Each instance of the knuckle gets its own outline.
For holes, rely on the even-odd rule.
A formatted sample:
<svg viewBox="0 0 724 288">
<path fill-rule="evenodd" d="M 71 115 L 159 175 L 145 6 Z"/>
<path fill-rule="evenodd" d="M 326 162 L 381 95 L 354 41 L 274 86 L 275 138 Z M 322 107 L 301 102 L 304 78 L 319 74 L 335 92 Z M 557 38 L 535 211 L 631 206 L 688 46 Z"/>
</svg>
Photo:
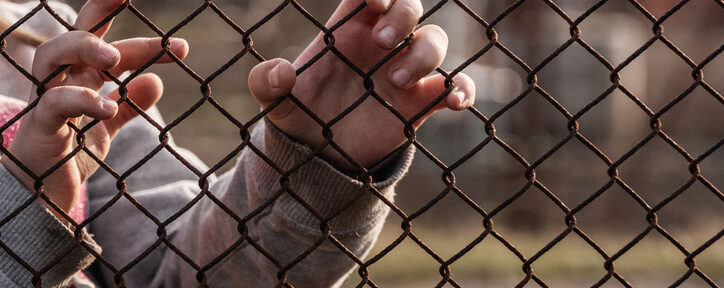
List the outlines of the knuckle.
<svg viewBox="0 0 724 288">
<path fill-rule="evenodd" d="M 90 0 L 89 2 L 102 12 L 106 12 L 107 13 L 112 12 L 122 4 L 125 0 Z"/>
<path fill-rule="evenodd" d="M 74 30 L 76 31 L 70 31 L 59 35 L 49 40 L 44 42 L 37 47 L 35 53 L 36 58 L 41 57 L 47 57 L 49 51 L 57 50 L 59 47 L 66 46 L 61 43 L 71 43 L 71 45 L 81 45 L 89 41 L 93 41 L 92 38 L 98 38 L 94 36 L 94 35 L 84 31 Z M 76 51 L 79 49 L 72 49 L 71 50 Z"/>
<path fill-rule="evenodd" d="M 422 16 L 423 8 L 421 1 L 419 0 L 408 0 L 406 1 L 408 8 L 409 6 L 410 11 L 414 13 L 414 15 Z"/>
<path fill-rule="evenodd" d="M 86 31 L 76 30 L 67 33 L 73 38 L 68 40 L 74 41 L 79 47 L 94 47 L 103 42 L 93 34 Z M 75 50 L 80 50 L 79 48 Z"/>
<path fill-rule="evenodd" d="M 105 42 L 93 34 L 83 31 L 85 33 L 83 36 L 82 40 L 86 45 L 86 47 L 94 52 L 100 51 L 105 43 Z"/>
<path fill-rule="evenodd" d="M 409 61 L 414 61 L 420 63 L 420 65 L 426 68 L 435 68 L 441 64 L 446 56 L 446 46 L 440 44 L 435 41 L 425 41 L 421 43 L 414 43 L 412 53 L 409 54 L 409 58 L 413 58 Z"/>
<path fill-rule="evenodd" d="M 423 10 L 422 3 L 418 0 L 409 0 L 403 1 L 399 0 L 395 3 L 400 3 L 399 8 L 400 13 L 402 17 L 399 19 L 404 19 L 410 21 L 415 21 L 414 23 L 416 24 L 418 19 L 422 16 Z"/>
<path fill-rule="evenodd" d="M 447 34 L 444 30 L 444 29 L 439 26 L 434 24 L 429 24 L 431 25 L 427 25 L 422 28 L 423 30 L 429 32 L 430 36 L 430 37 L 434 38 L 434 43 L 440 43 L 441 45 L 446 47 L 448 45 L 449 39 Z"/>
<path fill-rule="evenodd" d="M 53 41 L 55 38 L 52 39 L 44 42 L 39 45 L 36 49 L 34 59 L 36 59 L 36 63 L 38 59 L 46 56 L 49 48 L 53 46 L 55 41 Z"/>
<path fill-rule="evenodd" d="M 54 107 L 58 107 L 62 103 L 63 103 L 62 99 L 67 99 L 71 92 L 69 88 L 65 86 L 59 86 L 61 87 L 56 87 L 49 90 L 43 95 L 40 102 L 47 106 Z"/>
<path fill-rule="evenodd" d="M 48 103 L 54 106 L 65 106 L 62 104 L 75 103 L 78 101 L 92 100 L 96 97 L 92 90 L 80 87 L 60 86 L 49 90 L 43 98 L 47 98 Z"/>
<path fill-rule="evenodd" d="M 410 7 L 411 12 L 415 19 L 416 20 L 422 16 L 423 14 L 424 9 L 422 5 L 421 1 L 417 0 L 411 0 L 409 5 Z"/>
<path fill-rule="evenodd" d="M 419 49 L 425 50 L 424 54 L 425 53 L 436 60 L 440 60 L 445 58 L 447 51 L 449 43 L 449 39 L 445 31 L 440 27 L 436 25 L 426 25 L 418 31 L 419 38 L 417 40 L 417 46 L 423 46 Z"/>
<path fill-rule="evenodd" d="M 66 117 L 71 116 L 76 116 L 78 108 L 75 107 L 85 107 L 84 103 L 88 103 L 90 101 L 95 101 L 96 95 L 92 90 L 78 87 L 64 86 L 49 89 L 42 97 L 39 108 L 43 109 L 42 113 Z"/>
<path fill-rule="evenodd" d="M 378 0 L 365 0 L 365 1 L 370 8 L 374 10 L 372 11 L 383 12 L 387 8 L 383 2 L 384 1 Z"/>
<path fill-rule="evenodd" d="M 406 62 L 411 64 L 418 68 L 415 70 L 426 70 L 421 73 L 423 74 L 428 74 L 425 71 L 434 69 L 440 64 L 438 59 L 439 57 L 433 55 L 428 51 L 421 50 L 408 54 Z"/>
<path fill-rule="evenodd" d="M 162 47 L 162 45 L 160 39 L 156 38 L 144 38 L 144 40 L 143 42 L 145 47 L 144 47 L 146 51 L 155 51 L 153 50 L 159 51 Z"/>
<path fill-rule="evenodd" d="M 49 90 L 41 96 L 41 98 L 37 107 L 39 113 L 44 114 L 50 115 L 54 115 L 58 114 L 61 109 L 63 102 L 64 104 L 63 98 L 66 98 L 70 91 L 65 87 L 56 87 Z"/>
<path fill-rule="evenodd" d="M 468 75 L 464 73 L 461 72 L 453 78 L 454 82 L 455 82 L 455 86 L 465 90 L 470 93 L 474 93 L 476 89 L 474 80 Z"/>
<path fill-rule="evenodd" d="M 74 95 L 75 95 L 79 98 L 86 100 L 90 100 L 94 103 L 97 99 L 98 98 L 96 93 L 92 90 L 87 88 L 82 88 L 84 89 L 78 89 Z"/>
<path fill-rule="evenodd" d="M 467 74 L 467 73 L 461 72 L 453 78 L 455 79 L 453 80 L 463 82 L 466 84 L 470 83 L 474 83 L 472 78 Z"/>
<path fill-rule="evenodd" d="M 91 41 L 94 39 L 92 38 L 97 38 L 92 34 L 86 31 L 79 30 L 75 30 L 62 34 L 72 39 L 67 39 L 70 40 L 75 41 L 78 43 L 82 43 L 87 41 Z"/>
</svg>

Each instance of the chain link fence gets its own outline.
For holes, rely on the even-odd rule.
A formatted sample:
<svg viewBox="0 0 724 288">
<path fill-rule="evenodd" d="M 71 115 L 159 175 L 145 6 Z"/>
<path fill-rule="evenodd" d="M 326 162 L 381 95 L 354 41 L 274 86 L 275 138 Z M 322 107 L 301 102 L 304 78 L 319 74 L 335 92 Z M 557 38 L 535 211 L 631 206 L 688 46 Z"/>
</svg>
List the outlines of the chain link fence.
<svg viewBox="0 0 724 288">
<path fill-rule="evenodd" d="M 0 150 L 36 180 L 34 196 L 0 222 L 1 228 L 39 198 L 52 203 L 44 194 L 43 179 L 78 153 L 88 153 L 100 166 L 101 172 L 115 176 L 120 190 L 114 200 L 78 224 L 56 206 L 52 205 L 72 226 L 79 243 L 96 256 L 98 265 L 115 273 L 116 285 L 124 286 L 123 275 L 154 250 L 149 248 L 124 267 L 112 263 L 83 243 L 81 231 L 122 198 L 129 200 L 156 225 L 159 239 L 154 246 L 165 245 L 196 271 L 200 287 L 206 285 L 208 271 L 226 259 L 232 250 L 246 242 L 278 267 L 278 287 L 294 287 L 285 274 L 325 243 L 331 243 L 358 265 L 356 274 L 346 282 L 350 287 L 386 287 L 375 280 L 375 264 L 396 256 L 402 242 L 413 241 L 417 253 L 433 262 L 438 271 L 429 271 L 429 277 L 437 273 L 434 287 L 470 287 L 455 272 L 462 259 L 480 256 L 472 251 L 493 243 L 513 256 L 519 275 L 509 286 L 524 287 L 557 287 L 535 269 L 544 257 L 574 238 L 586 243 L 578 248 L 592 250 L 600 263 L 594 280 L 581 286 L 639 286 L 615 265 L 634 248 L 644 245 L 643 240 L 657 235 L 683 259 L 673 282 L 653 284 L 676 287 L 684 285 L 719 286 L 722 265 L 707 270 L 695 261 L 704 254 L 723 260 L 722 249 L 714 249 L 724 234 L 721 211 L 724 204 L 721 164 L 724 133 L 715 126 L 722 126 L 721 62 L 724 38 L 713 32 L 715 47 L 691 57 L 663 30 L 670 19 L 685 12 L 687 6 L 702 5 L 712 13 L 712 30 L 724 30 L 724 0 L 664 1 L 591 1 L 585 4 L 548 0 L 524 0 L 493 3 L 459 0 L 427 1 L 421 23 L 444 21 L 434 15 L 445 13 L 449 25 L 468 24 L 467 32 L 482 40 L 467 47 L 449 69 L 438 68 L 436 72 L 450 78 L 464 71 L 472 76 L 479 86 L 479 104 L 463 112 L 467 126 L 444 126 L 445 117 L 430 120 L 436 132 L 426 132 L 428 125 L 415 132 L 411 125 L 433 109 L 455 86 L 448 80 L 446 92 L 409 120 L 374 91 L 373 72 L 411 43 L 410 37 L 368 72 L 362 69 L 336 49 L 333 33 L 367 6 L 363 3 L 342 20 L 327 26 L 305 7 L 319 5 L 298 0 L 274 2 L 275 7 L 245 26 L 226 13 L 226 5 L 218 1 L 194 1 L 195 10 L 169 29 L 161 29 L 130 0 L 96 26 L 96 30 L 121 13 L 130 13 L 165 41 L 158 55 L 124 81 L 104 73 L 121 88 L 120 105 L 129 105 L 158 130 L 159 143 L 155 151 L 166 149 L 199 178 L 200 196 L 167 219 L 159 219 L 125 190 L 125 180 L 155 154 L 148 154 L 128 171 L 116 171 L 85 147 L 85 134 L 98 120 L 82 128 L 68 123 L 78 134 L 76 148 L 62 161 L 40 175 L 34 174 L 4 148 Z M 245 224 L 274 203 L 270 200 L 247 215 L 237 215 L 209 190 L 208 178 L 234 159 L 243 148 L 256 153 L 280 174 L 280 181 L 296 173 L 303 163 L 286 172 L 250 143 L 250 130 L 284 99 L 243 121 L 211 92 L 214 80 L 224 74 L 241 59 L 265 60 L 268 54 L 254 43 L 255 36 L 283 39 L 283 35 L 258 35 L 260 30 L 282 13 L 298 15 L 325 35 L 326 48 L 296 72 L 300 75 L 325 54 L 334 54 L 359 75 L 367 90 L 358 100 L 331 121 L 322 120 L 293 95 L 286 96 L 327 131 L 364 101 L 377 101 L 403 122 L 408 141 L 387 157 L 391 159 L 412 145 L 418 150 L 416 162 L 431 164 L 412 172 L 402 186 L 397 204 L 384 197 L 370 182 L 375 167 L 361 173 L 368 191 L 392 209 L 384 240 L 364 259 L 357 257 L 330 231 L 329 223 L 334 217 L 324 216 L 307 203 L 302 203 L 322 224 L 319 231 L 324 235 L 290 263 L 282 263 L 245 233 Z M 197 102 L 165 126 L 157 123 L 127 97 L 126 84 L 166 54 L 202 89 Z M 206 197 L 239 223 L 241 239 L 208 263 L 197 263 L 167 239 L 166 228 Z M 237 147 L 206 171 L 200 171 L 168 144 L 168 132 L 188 120 L 203 105 L 210 105 L 243 136 Z M 240 40 L 244 48 L 205 77 L 170 52 L 168 40 L 202 14 L 210 12 L 237 33 L 223 36 Z M 460 210 L 465 210 L 472 222 L 457 222 L 474 237 L 453 252 L 439 253 L 440 245 L 430 245 L 414 223 L 435 219 L 443 226 L 455 226 Z M 644 221 L 628 236 L 613 233 L 620 246 L 601 245 L 585 226 L 578 221 L 580 215 L 595 209 L 602 211 L 594 223 Z M 0 35 L 2 55 L 44 93 L 44 86 L 66 66 L 44 79 L 37 79 L 25 71 L 6 50 L 6 41 L 11 32 L 43 9 L 71 31 L 73 26 L 59 18 L 46 1 L 39 1 L 37 8 Z M 675 81 L 665 71 L 655 71 L 646 79 L 630 71 L 655 48 L 675 56 Z M 617 24 L 612 13 L 597 21 L 591 19 L 608 6 L 622 7 L 647 25 L 649 31 L 636 38 L 625 32 L 635 26 Z M 709 98 L 709 105 L 690 105 L 686 113 L 711 113 L 705 122 L 714 129 L 676 125 L 692 114 L 666 118 L 691 98 Z M 708 199 L 681 209 L 677 217 L 686 221 L 668 226 L 660 216 L 679 199 L 688 197 L 696 187 Z M 2 242 L 0 247 L 33 274 L 33 283 L 40 288 L 42 275 L 63 259 L 56 259 L 45 267 L 32 267 Z M 522 250 L 513 235 L 536 236 L 525 229 L 536 230 L 543 226 L 554 234 L 538 242 L 537 248 Z M 683 89 L 660 84 L 669 94 L 651 100 L 653 88 L 645 89 L 638 87 L 651 79 L 685 82 Z M 699 242 L 688 241 L 691 235 L 671 231 L 697 224 L 709 227 L 712 232 Z M 561 61 L 571 61 L 576 73 L 561 72 L 548 78 L 542 76 Z M 657 165 L 686 169 L 685 178 L 670 179 Z M 641 181 L 666 184 L 651 195 L 636 188 Z M 530 39 L 549 39 L 545 31 L 552 28 L 563 29 L 567 36 L 530 44 Z M 575 90 L 574 86 L 594 78 L 601 90 L 597 92 Z M 503 171 L 496 176 L 463 172 L 466 166 Z M 580 28 L 591 21 L 611 29 L 609 38 L 599 36 L 602 30 Z M 0 129 L 4 131 L 38 104 L 38 98 Z M 633 201 L 635 212 L 618 213 L 609 209 Z M 518 86 L 495 94 L 496 86 L 520 78 Z M 594 64 L 583 65 L 566 51 L 576 50 Z M 297 201 L 305 202 L 282 182 L 278 196 L 286 192 Z M 533 25 L 499 29 L 504 21 L 519 23 L 530 21 Z M 325 144 L 339 150 L 331 133 L 324 133 Z M 704 142 L 690 145 L 688 141 L 707 130 Z M 555 157 L 574 144 L 578 148 L 563 159 Z M 693 217 L 705 210 L 707 206 L 714 218 L 702 219 Z M 616 190 L 624 192 L 618 200 L 602 199 Z M 655 54 L 646 61 L 668 63 Z M 495 68 L 476 66 L 480 61 L 499 66 Z M 637 130 L 627 126 L 638 126 L 643 118 L 646 128 Z M 513 234 L 508 228 L 517 225 L 524 227 Z M 639 171 L 627 178 L 621 171 Z M 441 202 L 457 200 L 455 208 Z M 713 71 L 715 78 L 704 77 L 706 71 Z M 580 7 L 575 11 L 564 9 L 570 5 Z M 536 213 L 552 203 L 545 214 Z M 645 153 L 646 147 L 657 145 L 656 149 Z M 502 9 L 480 10 L 493 5 Z M 402 266 L 413 264 L 399 258 Z M 611 134 L 625 135 L 629 138 L 616 138 Z M 603 176 L 588 182 L 593 174 Z M 543 49 L 540 43 L 554 43 Z M 592 207 L 601 202 L 606 208 Z M 574 73 L 585 74 L 576 80 Z"/>
</svg>

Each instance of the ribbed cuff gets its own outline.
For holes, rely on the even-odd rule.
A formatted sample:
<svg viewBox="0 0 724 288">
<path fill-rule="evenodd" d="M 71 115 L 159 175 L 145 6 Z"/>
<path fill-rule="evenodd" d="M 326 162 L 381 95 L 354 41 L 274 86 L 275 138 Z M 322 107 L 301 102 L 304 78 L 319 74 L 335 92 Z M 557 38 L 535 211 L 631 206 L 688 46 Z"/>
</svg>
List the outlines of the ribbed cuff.
<svg viewBox="0 0 724 288">
<path fill-rule="evenodd" d="M 290 176 L 289 183 L 290 189 L 325 218 L 333 215 L 354 202 L 351 206 L 335 217 L 329 223 L 332 233 L 341 234 L 362 232 L 370 229 L 385 220 L 390 208 L 365 187 L 364 183 L 349 177 L 318 157 L 315 157 Z M 311 149 L 290 139 L 265 119 L 265 122 L 257 126 L 252 134 L 252 144 L 264 152 L 267 157 L 283 170 L 287 171 L 301 163 L 311 155 Z M 274 204 L 272 213 L 284 216 L 292 224 L 300 226 L 311 232 L 320 233 L 320 220 L 289 194 L 284 193 Z M 408 148 L 383 170 L 392 171 L 385 179 L 379 179 L 371 185 L 392 202 L 394 196 L 393 187 L 406 173 L 412 161 L 415 148 Z M 280 174 L 262 159 L 251 152 L 247 169 L 254 174 L 259 189 L 267 198 L 280 189 Z"/>
<path fill-rule="evenodd" d="M 11 250 L 35 270 L 45 269 L 47 265 L 62 257 L 60 261 L 42 275 L 43 287 L 55 287 L 70 279 L 72 275 L 90 265 L 95 258 L 74 238 L 73 232 L 64 225 L 41 204 L 35 201 L 0 228 L 0 240 Z M 0 220 L 4 219 L 29 199 L 32 195 L 0 164 Z M 4 250 L 0 249 L 0 272 L 19 286 L 26 287 L 31 285 L 32 275 L 29 271 L 16 261 Z M 101 249 L 87 233 L 83 233 L 84 237 L 83 241 L 96 252 L 100 253 Z"/>
</svg>

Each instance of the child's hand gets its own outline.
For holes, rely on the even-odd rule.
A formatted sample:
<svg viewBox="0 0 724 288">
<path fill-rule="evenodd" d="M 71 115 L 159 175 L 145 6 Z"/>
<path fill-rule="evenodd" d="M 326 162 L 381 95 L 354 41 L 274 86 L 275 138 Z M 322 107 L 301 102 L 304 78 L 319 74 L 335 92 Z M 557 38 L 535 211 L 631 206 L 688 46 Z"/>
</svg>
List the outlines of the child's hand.
<svg viewBox="0 0 724 288">
<path fill-rule="evenodd" d="M 330 51 L 295 79 L 295 68 L 299 68 L 326 47 L 321 33 L 292 64 L 280 58 L 264 62 L 255 67 L 249 77 L 249 86 L 254 97 L 265 107 L 291 92 L 324 121 L 330 121 L 364 94 L 363 79 Z M 423 78 L 441 64 L 446 54 L 448 42 L 445 32 L 435 25 L 427 25 L 416 30 L 411 44 L 373 74 L 374 90 L 390 103 L 409 120 L 445 91 L 445 78 L 440 75 Z M 335 39 L 334 46 L 353 63 L 366 72 L 413 32 L 422 13 L 420 0 L 367 0 L 367 6 L 333 33 Z M 351 113 L 333 126 L 333 140 L 347 153 L 361 164 L 369 168 L 407 140 L 404 135 L 402 122 L 371 97 Z M 292 137 L 316 148 L 323 144 L 321 127 L 289 100 L 285 100 L 267 116 L 279 128 Z M 466 75 L 460 74 L 455 77 L 455 90 L 434 109 L 448 108 L 460 111 L 473 105 L 475 95 L 475 83 Z M 327 27 L 334 25 L 360 4 L 364 0 L 343 0 L 329 21 Z M 355 166 L 327 146 L 322 155 L 339 168 L 352 170 Z M 414 124 L 415 129 L 432 113 L 427 114 Z"/>
<path fill-rule="evenodd" d="M 116 102 L 120 97 L 117 91 L 105 97 L 97 93 L 105 81 L 100 71 L 106 70 L 117 76 L 125 71 L 137 69 L 161 51 L 161 38 L 140 38 L 128 39 L 108 44 L 101 39 L 111 23 L 93 33 L 86 32 L 112 12 L 124 2 L 123 0 L 91 0 L 84 5 L 78 16 L 75 26 L 78 30 L 62 34 L 38 46 L 33 62 L 32 74 L 41 81 L 62 65 L 71 65 L 46 85 L 47 92 L 43 94 L 37 106 L 24 116 L 16 137 L 8 150 L 36 175 L 40 176 L 70 153 L 76 144 L 75 133 L 66 123 L 70 121 L 81 127 L 92 120 L 87 117 L 103 120 L 86 133 L 86 147 L 96 156 L 102 159 L 106 156 L 112 139 L 124 124 L 138 114 L 128 105 L 117 106 Z M 97 169 L 97 163 L 84 152 L 80 152 L 44 179 L 45 194 L 62 209 L 67 212 L 75 205 L 83 182 Z M 136 78 L 127 85 L 129 96 L 141 109 L 147 109 L 161 98 L 163 87 L 159 78 L 151 73 Z M 33 179 L 6 157 L 0 160 L 30 191 L 35 191 Z M 172 39 L 171 44 L 172 53 L 183 59 L 188 51 L 188 44 L 182 39 Z M 37 98 L 34 90 L 29 99 L 30 103 Z M 171 58 L 164 56 L 158 62 L 169 62 Z"/>
</svg>

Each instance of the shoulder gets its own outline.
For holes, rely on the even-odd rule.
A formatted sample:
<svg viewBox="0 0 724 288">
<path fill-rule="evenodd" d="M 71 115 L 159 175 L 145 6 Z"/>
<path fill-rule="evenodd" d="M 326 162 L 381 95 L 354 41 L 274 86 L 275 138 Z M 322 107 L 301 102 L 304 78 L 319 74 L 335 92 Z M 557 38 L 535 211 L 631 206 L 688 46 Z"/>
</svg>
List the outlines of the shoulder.
<svg viewBox="0 0 724 288">
<path fill-rule="evenodd" d="M 61 22 L 59 22 L 47 9 L 41 8 L 33 15 L 21 26 L 47 37 L 53 37 L 68 30 Z M 41 4 L 36 1 L 31 2 L 17 3 L 5 1 L 0 1 L 0 16 L 13 22 L 16 22 L 35 10 Z M 49 1 L 48 5 L 53 12 L 61 19 L 69 24 L 73 24 L 77 15 L 74 9 L 65 3 Z"/>
</svg>

